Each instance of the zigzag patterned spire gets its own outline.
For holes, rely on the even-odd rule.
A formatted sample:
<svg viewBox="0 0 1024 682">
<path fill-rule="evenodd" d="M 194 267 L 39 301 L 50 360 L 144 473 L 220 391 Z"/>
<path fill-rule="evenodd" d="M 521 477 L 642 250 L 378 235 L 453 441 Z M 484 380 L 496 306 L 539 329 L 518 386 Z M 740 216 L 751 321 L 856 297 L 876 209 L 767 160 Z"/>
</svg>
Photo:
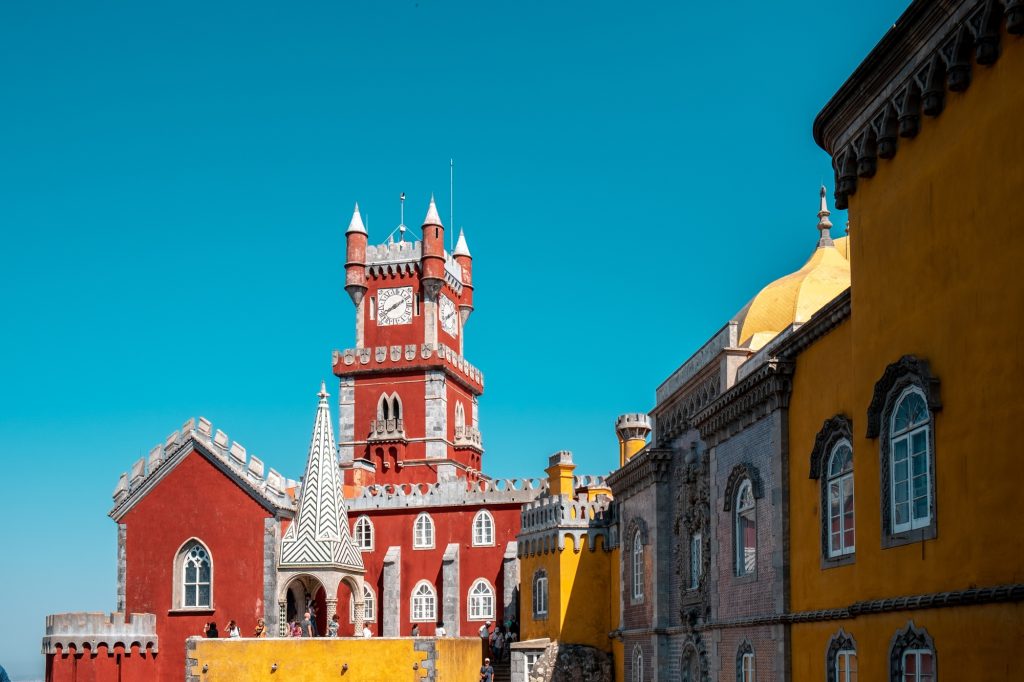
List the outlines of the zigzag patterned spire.
<svg viewBox="0 0 1024 682">
<path fill-rule="evenodd" d="M 343 500 L 327 393 L 323 381 L 319 394 L 319 403 L 300 496 L 297 516 L 288 529 L 282 541 L 280 566 L 323 566 L 362 571 L 364 567 L 360 555 L 353 542 L 349 531 L 347 513 Z"/>
</svg>

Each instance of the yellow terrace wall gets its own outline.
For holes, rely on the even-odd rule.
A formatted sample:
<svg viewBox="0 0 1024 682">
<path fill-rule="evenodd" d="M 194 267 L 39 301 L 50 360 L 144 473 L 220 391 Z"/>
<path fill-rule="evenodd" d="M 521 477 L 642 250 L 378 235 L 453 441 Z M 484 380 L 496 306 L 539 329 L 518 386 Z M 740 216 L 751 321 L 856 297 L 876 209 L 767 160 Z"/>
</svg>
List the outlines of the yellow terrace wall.
<svg viewBox="0 0 1024 682">
<path fill-rule="evenodd" d="M 348 638 L 214 639 L 192 638 L 188 639 L 188 658 L 195 661 L 189 668 L 188 682 L 242 682 L 261 680 L 272 682 L 309 682 L 336 679 L 346 682 L 383 682 L 429 680 L 436 682 L 460 682 L 479 679 L 481 648 L 479 638 Z M 349 667 L 342 672 L 345 663 Z"/>
</svg>

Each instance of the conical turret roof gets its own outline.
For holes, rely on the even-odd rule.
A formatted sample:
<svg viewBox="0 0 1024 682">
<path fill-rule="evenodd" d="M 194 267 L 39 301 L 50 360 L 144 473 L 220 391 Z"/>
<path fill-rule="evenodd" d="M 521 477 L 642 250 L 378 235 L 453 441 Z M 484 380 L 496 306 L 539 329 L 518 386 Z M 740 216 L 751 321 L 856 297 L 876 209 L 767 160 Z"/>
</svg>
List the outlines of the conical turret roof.
<svg viewBox="0 0 1024 682">
<path fill-rule="evenodd" d="M 461 256 L 472 257 L 465 238 L 464 231 L 460 228 L 459 236 L 452 255 Z"/>
<path fill-rule="evenodd" d="M 423 226 L 430 225 L 443 227 L 443 223 L 442 223 L 436 208 L 434 197 L 435 196 L 431 195 L 430 201 L 427 213 L 424 219 Z"/>
</svg>

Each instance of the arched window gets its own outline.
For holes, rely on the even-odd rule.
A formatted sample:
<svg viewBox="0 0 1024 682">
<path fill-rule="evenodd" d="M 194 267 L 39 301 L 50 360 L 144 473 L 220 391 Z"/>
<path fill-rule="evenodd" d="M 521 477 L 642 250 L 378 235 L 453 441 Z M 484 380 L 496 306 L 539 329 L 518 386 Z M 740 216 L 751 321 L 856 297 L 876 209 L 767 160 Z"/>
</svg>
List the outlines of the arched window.
<svg viewBox="0 0 1024 682">
<path fill-rule="evenodd" d="M 363 585 L 363 596 L 364 608 L 363 619 L 364 623 L 371 623 L 376 621 L 375 596 L 370 586 L 365 583 Z M 350 598 L 350 622 L 355 623 L 355 605 L 356 601 L 354 598 Z"/>
<path fill-rule="evenodd" d="M 853 553 L 855 548 L 854 485 L 852 449 L 848 441 L 842 440 L 834 446 L 828 462 L 826 484 L 827 488 L 829 543 L 829 557 L 835 557 Z"/>
<path fill-rule="evenodd" d="M 698 532 L 691 534 L 690 542 L 689 589 L 698 589 L 703 572 L 702 541 L 702 534 Z"/>
<path fill-rule="evenodd" d="M 926 630 L 917 628 L 911 620 L 905 628 L 897 633 L 893 640 L 890 652 L 890 682 L 934 682 L 936 678 L 936 656 L 934 644 Z"/>
<path fill-rule="evenodd" d="M 892 480 L 891 485 L 891 506 L 892 532 L 898 533 L 930 526 L 932 500 L 930 428 L 931 416 L 924 396 L 916 386 L 905 389 L 892 412 L 889 435 L 890 468 Z"/>
<path fill-rule="evenodd" d="M 394 419 L 402 419 L 402 409 L 400 401 L 397 394 L 392 394 L 392 413 Z"/>
<path fill-rule="evenodd" d="M 749 479 L 743 481 L 737 490 L 734 508 L 735 560 L 735 575 L 740 576 L 752 575 L 756 569 L 756 508 L 752 485 Z"/>
<path fill-rule="evenodd" d="M 534 619 L 546 618 L 548 613 L 548 578 L 545 570 L 542 569 L 535 571 L 532 582 L 532 603 Z"/>
<path fill-rule="evenodd" d="M 491 620 L 494 618 L 495 606 L 495 599 L 494 590 L 487 581 L 481 578 L 475 581 L 470 589 L 468 602 L 469 606 L 469 620 Z"/>
<path fill-rule="evenodd" d="M 644 678 L 644 665 L 642 648 L 638 644 L 634 646 L 632 661 L 632 682 L 643 682 Z"/>
<path fill-rule="evenodd" d="M 434 525 L 431 517 L 427 513 L 422 513 L 416 517 L 414 524 L 414 549 L 429 549 L 434 547 Z"/>
<path fill-rule="evenodd" d="M 209 550 L 198 540 L 193 539 L 183 545 L 176 556 L 174 575 L 175 579 L 175 600 L 176 608 L 189 609 L 212 609 L 213 563 Z"/>
<path fill-rule="evenodd" d="M 390 395 L 382 394 L 378 402 L 377 418 L 382 420 L 397 419 L 402 419 L 402 404 L 396 391 Z"/>
<path fill-rule="evenodd" d="M 644 594 L 644 569 L 643 540 L 640 529 L 637 529 L 634 534 L 632 544 L 632 600 L 635 602 L 642 601 Z"/>
<path fill-rule="evenodd" d="M 465 416 L 465 411 L 463 405 L 461 401 L 457 401 L 455 407 L 455 424 L 456 428 L 463 427 L 465 426 L 466 419 Z"/>
<path fill-rule="evenodd" d="M 473 546 L 494 546 L 494 520 L 490 513 L 486 510 L 479 510 L 474 518 L 473 525 L 472 542 Z"/>
<path fill-rule="evenodd" d="M 369 551 L 373 550 L 374 546 L 374 530 L 371 520 L 366 516 L 360 516 L 355 523 L 353 535 L 356 545 L 360 550 Z"/>
<path fill-rule="evenodd" d="M 412 596 L 411 610 L 413 622 L 435 622 L 437 617 L 436 612 L 436 593 L 432 584 L 426 581 L 420 581 L 414 589 Z"/>
<path fill-rule="evenodd" d="M 682 661 L 681 672 L 682 682 L 701 682 L 700 671 L 700 662 L 699 655 L 692 643 L 685 648 Z"/>
<path fill-rule="evenodd" d="M 737 666 L 737 682 L 755 682 L 755 658 L 752 645 L 748 641 L 744 641 L 738 649 L 736 662 Z"/>
<path fill-rule="evenodd" d="M 856 645 L 852 638 L 841 629 L 838 633 L 831 638 L 827 651 L 826 662 L 826 682 L 857 682 L 858 676 Z"/>
</svg>

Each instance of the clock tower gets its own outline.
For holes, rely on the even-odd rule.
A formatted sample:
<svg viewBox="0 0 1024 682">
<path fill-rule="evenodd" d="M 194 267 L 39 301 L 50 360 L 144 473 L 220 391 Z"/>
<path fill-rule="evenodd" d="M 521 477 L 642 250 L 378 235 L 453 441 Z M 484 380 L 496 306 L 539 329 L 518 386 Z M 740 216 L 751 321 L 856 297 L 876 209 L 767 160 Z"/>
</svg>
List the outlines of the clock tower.
<svg viewBox="0 0 1024 682">
<path fill-rule="evenodd" d="M 482 447 L 478 423 L 478 399 L 483 391 L 483 375 L 463 358 L 464 330 L 473 308 L 472 257 L 462 233 L 452 254 L 444 250 L 445 232 L 432 196 L 423 224 L 421 241 L 405 241 L 403 224 L 400 239 L 371 247 L 357 204 L 346 234 L 346 290 L 355 306 L 355 347 L 333 353 L 333 371 L 339 379 L 339 452 L 347 487 L 377 483 L 427 483 L 456 478 L 478 479 L 481 468 Z"/>
</svg>

